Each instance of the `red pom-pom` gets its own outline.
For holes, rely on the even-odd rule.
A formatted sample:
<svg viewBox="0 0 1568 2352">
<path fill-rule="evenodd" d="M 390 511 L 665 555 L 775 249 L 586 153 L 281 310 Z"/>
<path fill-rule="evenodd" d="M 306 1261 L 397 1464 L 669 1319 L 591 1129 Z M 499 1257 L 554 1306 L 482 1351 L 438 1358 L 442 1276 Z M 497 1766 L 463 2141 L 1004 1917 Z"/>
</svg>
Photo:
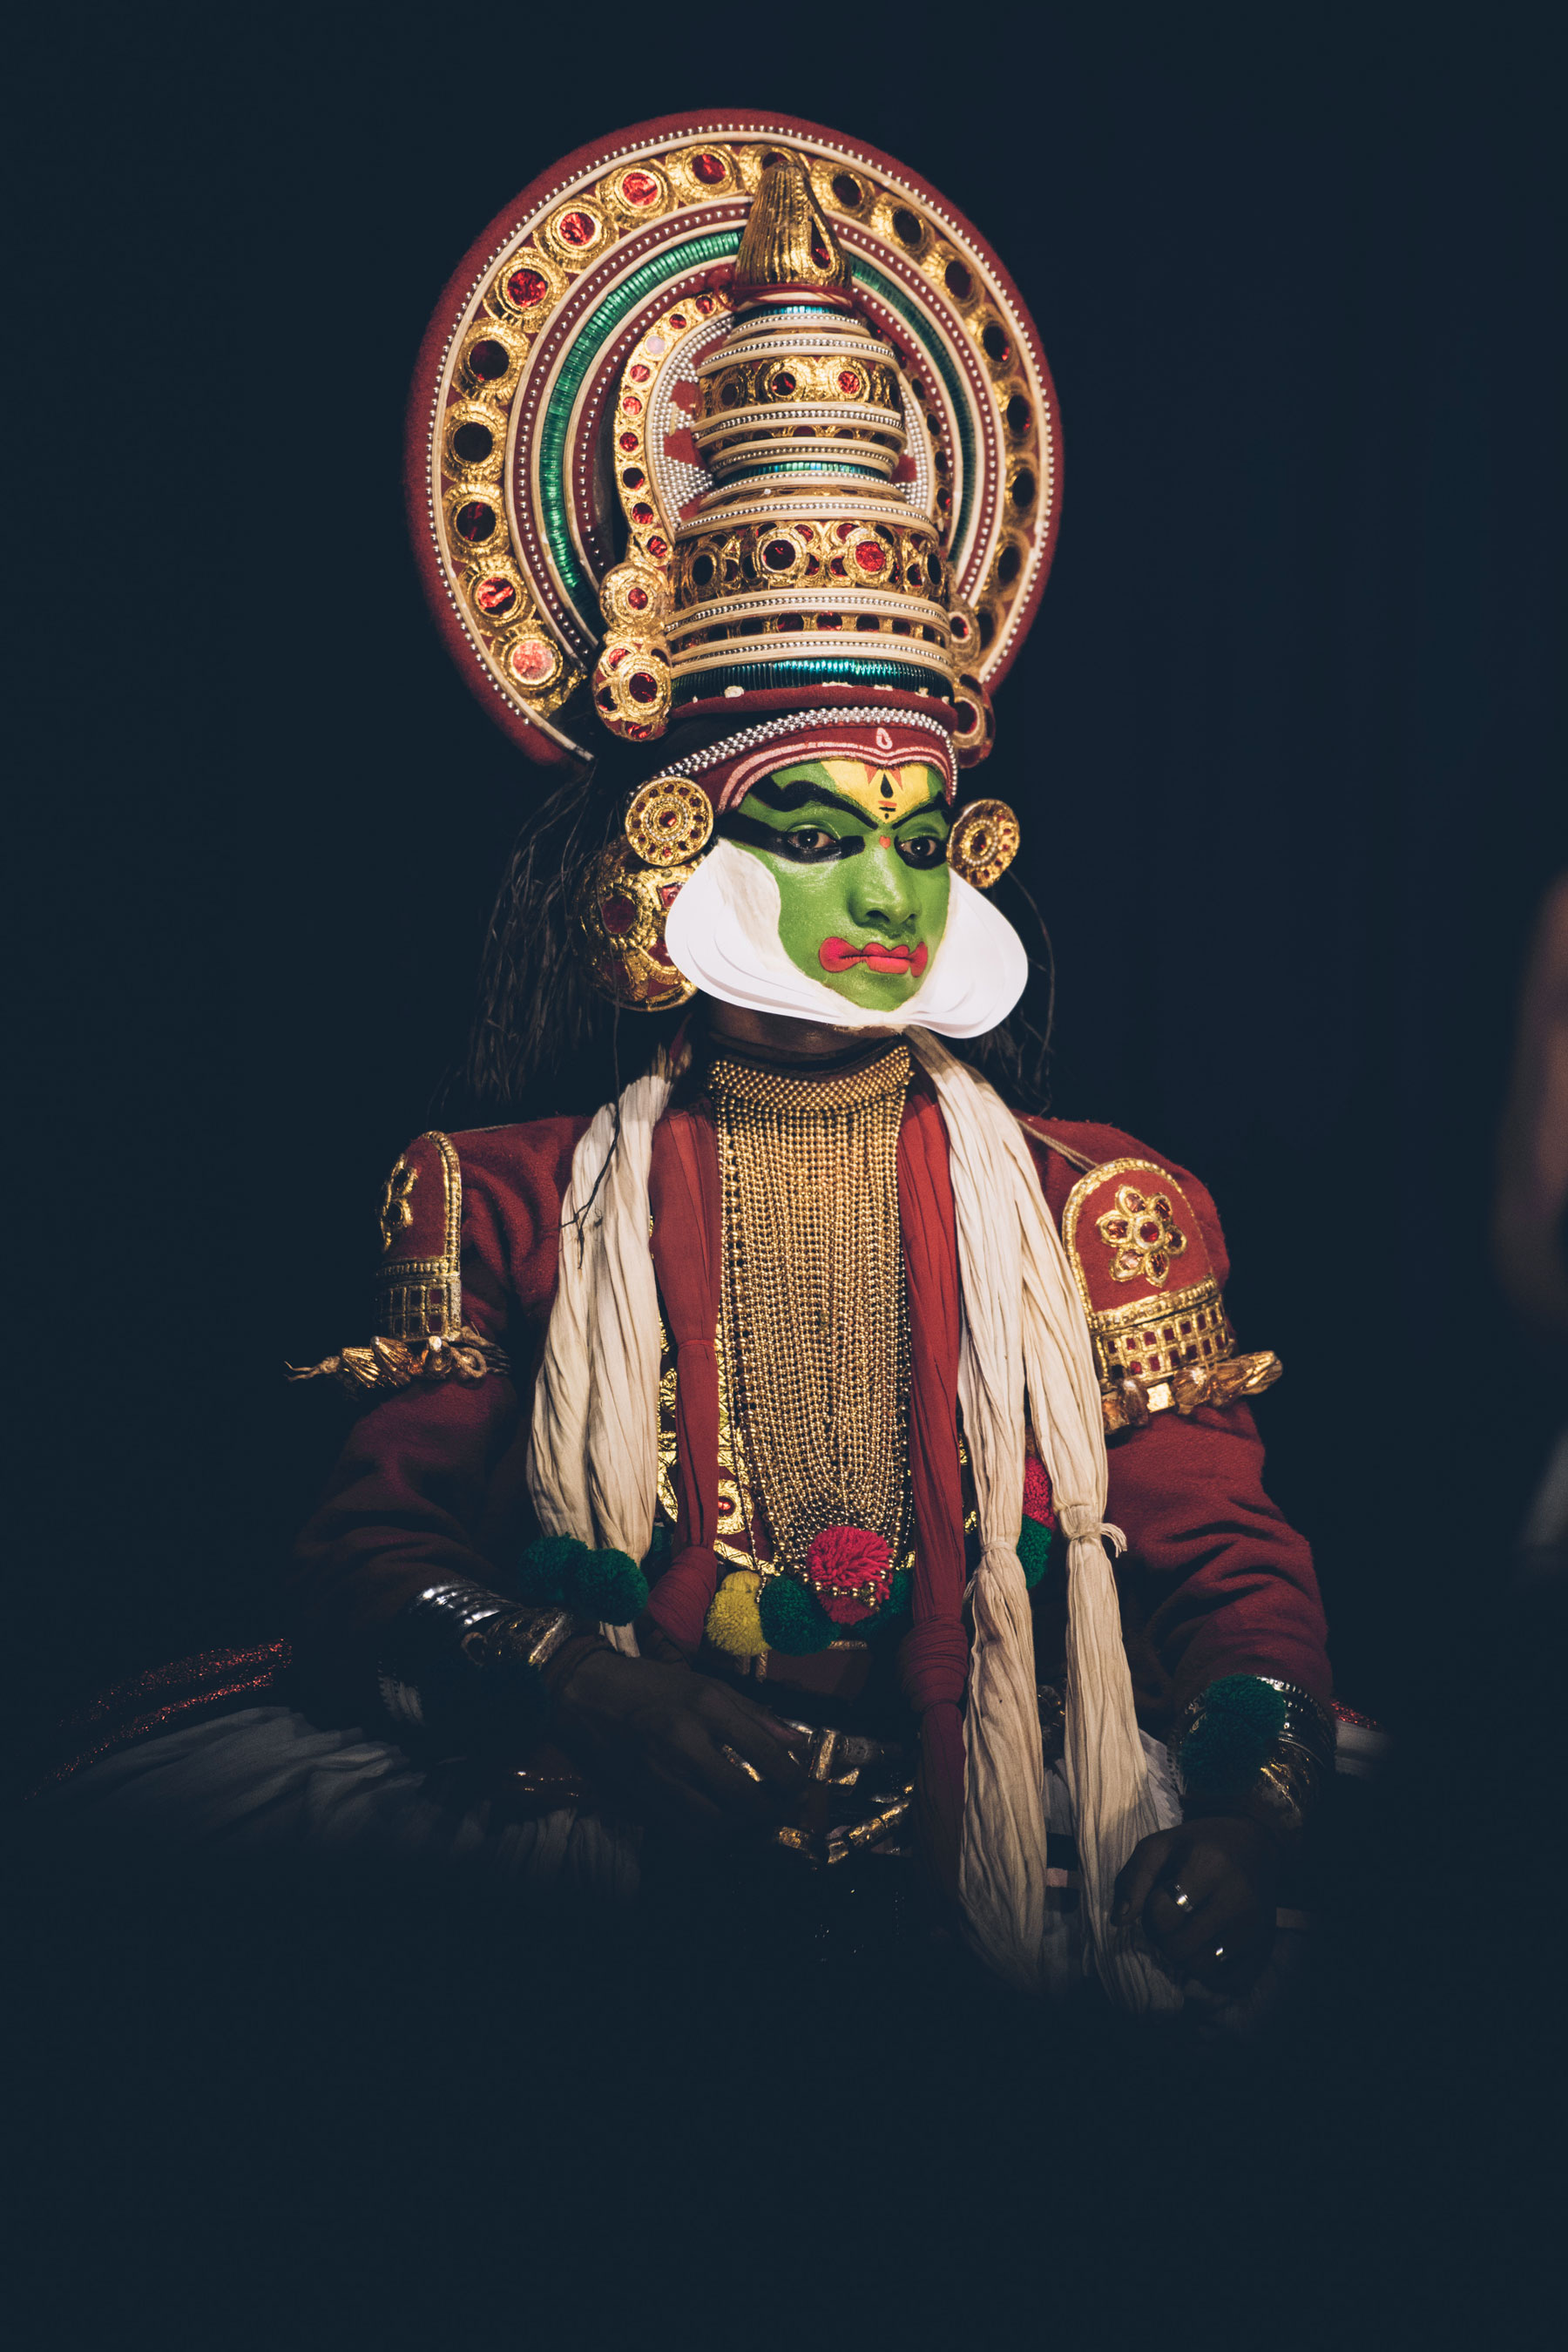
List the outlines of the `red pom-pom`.
<svg viewBox="0 0 1568 2352">
<path fill-rule="evenodd" d="M 891 1580 L 892 1561 L 889 1546 L 880 1535 L 863 1528 L 841 1524 L 824 1530 L 815 1538 L 807 1556 L 807 1576 L 818 1589 L 817 1598 L 829 1619 L 837 1624 L 853 1624 L 868 1616 L 885 1601 Z M 869 1599 L 861 1597 L 868 1587 L 872 1589 Z"/>
<path fill-rule="evenodd" d="M 1057 1525 L 1050 1483 L 1043 1465 L 1034 1454 L 1026 1454 L 1023 1507 L 1023 1516 L 1050 1528 Z"/>
</svg>

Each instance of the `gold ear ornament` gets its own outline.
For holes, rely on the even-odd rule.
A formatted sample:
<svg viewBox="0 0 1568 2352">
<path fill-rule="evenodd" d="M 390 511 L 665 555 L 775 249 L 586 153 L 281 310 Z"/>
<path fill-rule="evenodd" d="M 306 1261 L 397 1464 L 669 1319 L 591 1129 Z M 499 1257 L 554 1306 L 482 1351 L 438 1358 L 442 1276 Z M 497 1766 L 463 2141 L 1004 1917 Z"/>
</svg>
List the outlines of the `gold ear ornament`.
<svg viewBox="0 0 1568 2352">
<path fill-rule="evenodd" d="M 947 840 L 947 858 L 952 868 L 976 889 L 990 889 L 1016 858 L 1021 841 L 1021 827 L 1012 808 L 998 799 L 985 799 L 974 802 L 959 814 Z"/>
<path fill-rule="evenodd" d="M 577 893 L 574 913 L 582 953 L 599 993 L 624 1008 L 657 1013 L 688 1002 L 696 988 L 671 962 L 663 940 L 668 907 L 697 868 L 695 863 L 661 866 L 643 863 L 628 840 L 613 841 L 590 862 Z"/>
<path fill-rule="evenodd" d="M 625 836 L 634 852 L 646 865 L 667 869 L 695 859 L 710 841 L 714 822 L 711 803 L 700 787 L 682 776 L 668 776 L 644 784 L 630 796 L 623 819 Z"/>
</svg>

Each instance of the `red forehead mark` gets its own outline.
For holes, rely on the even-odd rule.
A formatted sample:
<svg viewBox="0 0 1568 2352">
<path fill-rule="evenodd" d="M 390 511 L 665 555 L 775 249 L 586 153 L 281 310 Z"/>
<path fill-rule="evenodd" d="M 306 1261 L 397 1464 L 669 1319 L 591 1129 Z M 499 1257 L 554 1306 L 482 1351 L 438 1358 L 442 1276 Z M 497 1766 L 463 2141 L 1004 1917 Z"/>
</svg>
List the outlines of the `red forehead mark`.
<svg viewBox="0 0 1568 2352">
<path fill-rule="evenodd" d="M 879 845 L 884 848 L 888 848 L 891 846 L 890 836 L 879 836 Z"/>
</svg>

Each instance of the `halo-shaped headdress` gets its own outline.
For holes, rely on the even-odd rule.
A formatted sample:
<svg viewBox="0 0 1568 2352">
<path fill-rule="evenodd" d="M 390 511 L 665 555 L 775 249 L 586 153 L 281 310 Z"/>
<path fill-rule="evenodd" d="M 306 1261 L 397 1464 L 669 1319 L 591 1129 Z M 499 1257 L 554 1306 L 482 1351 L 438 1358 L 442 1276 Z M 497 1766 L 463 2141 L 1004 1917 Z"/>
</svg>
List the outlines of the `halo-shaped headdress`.
<svg viewBox="0 0 1568 2352">
<path fill-rule="evenodd" d="M 582 148 L 531 183 L 473 246 L 445 293 L 417 361 L 407 444 L 410 509 L 426 589 L 450 649 L 472 688 L 531 761 L 569 766 L 593 758 L 598 727 L 653 744 L 675 719 L 707 720 L 707 741 L 800 711 L 937 723 L 963 763 L 984 756 L 992 740 L 989 698 L 1030 625 L 1053 553 L 1061 489 L 1056 395 L 1032 320 L 988 244 L 924 181 L 879 152 L 789 116 L 726 112 L 661 118 Z"/>
</svg>

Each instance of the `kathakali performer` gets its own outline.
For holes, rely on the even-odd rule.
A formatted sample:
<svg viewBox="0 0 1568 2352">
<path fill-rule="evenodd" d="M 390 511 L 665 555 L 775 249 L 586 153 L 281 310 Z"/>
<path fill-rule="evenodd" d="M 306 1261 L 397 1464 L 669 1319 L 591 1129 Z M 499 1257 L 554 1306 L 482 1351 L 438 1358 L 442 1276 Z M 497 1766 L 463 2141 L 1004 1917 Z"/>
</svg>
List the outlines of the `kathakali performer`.
<svg viewBox="0 0 1568 2352">
<path fill-rule="evenodd" d="M 383 1198 L 375 1336 L 323 1364 L 363 1408 L 293 1570 L 295 1659 L 406 1756 L 477 1759 L 542 1875 L 628 1895 L 671 1830 L 710 1839 L 714 1873 L 765 1848 L 807 1905 L 844 1874 L 897 1871 L 1004 1980 L 1049 1993 L 1094 1979 L 1115 2003 L 1146 2012 L 1245 1989 L 1271 1950 L 1279 1874 L 1335 1749 L 1322 1619 L 1308 1547 L 1268 1497 L 1249 1399 L 1279 1373 L 1272 1354 L 1238 1352 L 1224 1304 L 1226 1244 L 1204 1185 L 1122 1132 L 1032 1115 L 1026 1083 L 1030 952 L 990 895 L 1020 845 L 1014 808 L 965 787 L 994 746 L 992 696 L 1034 617 L 1053 551 L 1061 478 L 1057 401 L 1033 324 L 991 247 L 933 189 L 885 154 L 785 117 L 700 115 L 646 124 L 573 154 L 508 207 L 452 279 L 422 353 L 411 418 L 409 495 L 429 598 L 461 670 L 525 756 L 556 772 L 504 888 L 491 935 L 474 1073 L 497 1106 L 550 1110 L 598 1063 L 619 1071 L 598 1111 L 420 1136 L 395 1163 Z"/>
</svg>

